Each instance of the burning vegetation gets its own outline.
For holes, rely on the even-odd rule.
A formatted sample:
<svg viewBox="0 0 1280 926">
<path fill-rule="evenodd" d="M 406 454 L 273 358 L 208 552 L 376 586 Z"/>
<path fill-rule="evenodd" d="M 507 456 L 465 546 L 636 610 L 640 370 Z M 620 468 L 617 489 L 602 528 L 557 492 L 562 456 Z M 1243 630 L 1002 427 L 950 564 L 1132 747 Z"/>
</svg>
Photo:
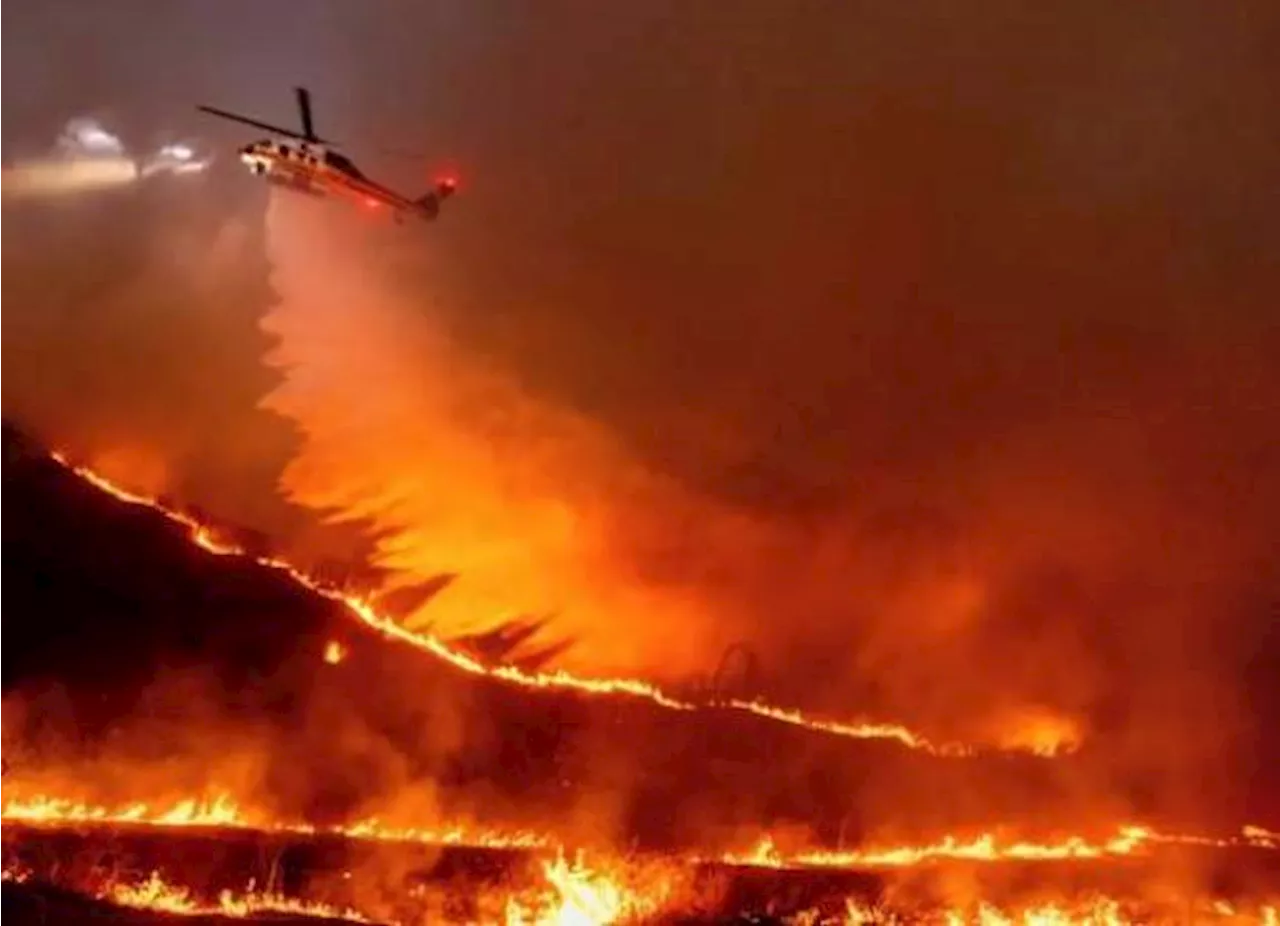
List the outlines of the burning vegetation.
<svg viewBox="0 0 1280 926">
<path fill-rule="evenodd" d="M 1276 51 L 1280 4 L 977 4 L 612 4 L 606 17 L 560 4 L 336 4 L 298 24 L 283 5 L 258 4 L 252 29 L 219 4 L 167 4 L 165 14 L 113 4 L 31 4 L 9 16 L 5 185 L 5 411 L 44 446 L 4 429 L 3 909 L 19 922 L 509 924 L 695 923 L 1280 924 L 1280 225 Z M 244 92 L 294 59 L 326 68 L 337 138 L 400 149 L 443 139 L 476 189 L 445 226 L 414 230 L 249 182 L 172 119 L 233 61 Z"/>
<path fill-rule="evenodd" d="M 205 522 L 26 445 L 6 433 L 6 482 L 19 511 L 6 522 L 6 554 L 25 605 L 43 599 L 60 621 L 81 587 L 101 597 L 111 575 L 144 611 L 157 593 L 165 609 L 177 603 L 222 595 L 226 611 L 203 612 L 176 637 L 125 642 L 126 661 L 67 688 L 60 663 L 78 656 L 65 642 L 97 622 L 57 628 L 52 649 L 26 638 L 6 652 L 4 842 L 6 904 L 108 904 L 147 915 L 216 918 L 302 917 L 405 924 L 431 921 L 572 924 L 766 917 L 790 922 L 1101 923 L 1212 921 L 1274 923 L 1280 886 L 1280 836 L 1259 824 L 1204 828 L 1141 820 L 1076 787 L 1092 771 L 1087 752 L 1059 752 L 1018 736 L 1008 750 L 943 742 L 894 723 L 840 721 L 745 697 L 690 698 L 636 679 L 594 679 L 503 660 L 528 634 L 528 624 L 452 641 L 406 629 L 377 605 L 237 543 Z M 852 782 L 889 795 L 871 763 L 900 785 L 892 807 L 869 807 Z M 272 622 L 221 626 L 216 614 L 260 613 L 271 602 Z M 905 802 L 937 782 L 949 790 L 950 802 Z M 51 601 L 48 583 L 27 584 L 57 564 L 67 572 Z M 764 755 L 794 756 L 777 769 L 760 766 Z"/>
</svg>

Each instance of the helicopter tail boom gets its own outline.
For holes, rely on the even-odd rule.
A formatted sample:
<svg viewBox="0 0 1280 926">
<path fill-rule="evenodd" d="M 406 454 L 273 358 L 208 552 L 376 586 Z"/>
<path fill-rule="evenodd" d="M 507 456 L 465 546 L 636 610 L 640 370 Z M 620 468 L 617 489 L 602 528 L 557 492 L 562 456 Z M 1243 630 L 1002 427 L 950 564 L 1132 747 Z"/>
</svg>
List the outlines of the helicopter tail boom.
<svg viewBox="0 0 1280 926">
<path fill-rule="evenodd" d="M 434 218 L 438 215 L 441 203 L 455 192 L 457 183 L 449 177 L 438 181 L 433 189 L 428 193 L 414 200 L 414 204 L 424 212 L 428 218 Z"/>
</svg>

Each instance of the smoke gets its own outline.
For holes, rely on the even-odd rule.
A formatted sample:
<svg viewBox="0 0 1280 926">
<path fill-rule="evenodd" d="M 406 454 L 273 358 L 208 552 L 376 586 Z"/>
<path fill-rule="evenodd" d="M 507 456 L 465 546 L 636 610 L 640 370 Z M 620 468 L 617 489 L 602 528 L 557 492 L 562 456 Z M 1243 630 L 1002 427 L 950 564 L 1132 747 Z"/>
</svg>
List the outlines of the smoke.
<svg viewBox="0 0 1280 926">
<path fill-rule="evenodd" d="M 280 340 L 268 361 L 286 375 L 265 406 L 295 421 L 304 441 L 281 480 L 288 499 L 341 519 L 369 522 L 378 540 L 376 563 L 417 581 L 448 573 L 459 577 L 408 620 L 451 635 L 483 630 L 524 613 L 554 613 L 554 631 L 577 639 L 577 665 L 599 671 L 689 672 L 705 657 L 713 625 L 676 591 L 642 583 L 616 555 L 611 533 L 659 497 L 659 479 L 628 458 L 606 430 L 585 417 L 531 397 L 511 374 L 455 343 L 428 302 L 396 282 L 424 245 L 421 240 L 293 197 L 273 196 L 267 221 L 273 285 L 280 297 L 263 326 Z"/>
<path fill-rule="evenodd" d="M 287 538 L 304 526 L 306 519 L 274 497 L 274 479 L 289 453 L 291 437 L 278 421 L 253 411 L 255 400 L 272 385 L 259 360 L 265 344 L 255 318 L 268 296 L 260 230 L 254 220 L 255 190 L 236 183 L 238 174 L 187 169 L 207 162 L 193 150 L 161 151 L 151 159 L 121 155 L 125 143 L 95 122 L 71 121 L 55 154 L 4 169 L 4 221 L 11 232 L 4 250 L 4 414 L 45 441 L 139 490 L 190 500 L 231 521 Z M 175 175 L 158 165 L 167 158 L 179 166 Z"/>
<path fill-rule="evenodd" d="M 815 16 L 764 37 L 748 14 L 638 30 L 613 57 L 540 71 L 543 58 L 503 45 L 482 85 L 501 85 L 532 109 L 494 102 L 503 133 L 484 166 L 522 176 L 554 123 L 564 185 L 476 190 L 424 241 L 412 243 L 272 207 L 268 239 L 280 301 L 269 322 L 286 382 L 269 402 L 306 436 L 282 483 L 291 500 L 376 526 L 379 561 L 416 577 L 455 572 L 459 578 L 416 618 L 440 628 L 482 627 L 519 611 L 555 613 L 552 627 L 575 637 L 566 666 L 657 675 L 711 671 L 728 643 L 748 642 L 774 695 L 840 712 L 892 716 L 975 739 L 1079 738 L 1115 756 L 1117 788 L 1137 794 L 1222 785 L 1275 722 L 1244 674 L 1278 596 L 1273 554 L 1280 499 L 1275 441 L 1280 385 L 1276 372 L 1274 170 L 1265 153 L 1275 122 L 1258 91 L 1259 46 L 1235 26 L 1182 11 L 1158 26 L 1090 12 L 1053 25 L 994 16 L 965 26 L 955 48 L 896 18 L 873 25 L 896 40 L 859 57 L 821 42 Z M 1211 82 L 1178 61 L 1221 61 Z"/>
</svg>

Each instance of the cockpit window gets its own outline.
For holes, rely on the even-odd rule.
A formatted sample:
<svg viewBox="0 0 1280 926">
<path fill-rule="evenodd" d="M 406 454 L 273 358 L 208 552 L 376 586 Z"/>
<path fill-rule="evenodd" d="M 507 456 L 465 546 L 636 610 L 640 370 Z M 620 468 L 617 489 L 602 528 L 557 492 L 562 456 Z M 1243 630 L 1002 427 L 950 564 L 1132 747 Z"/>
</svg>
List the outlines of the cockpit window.
<svg viewBox="0 0 1280 926">
<path fill-rule="evenodd" d="M 344 156 L 331 151 L 325 151 L 325 163 L 329 166 L 349 174 L 356 177 L 363 177 L 361 173 L 349 159 Z"/>
</svg>

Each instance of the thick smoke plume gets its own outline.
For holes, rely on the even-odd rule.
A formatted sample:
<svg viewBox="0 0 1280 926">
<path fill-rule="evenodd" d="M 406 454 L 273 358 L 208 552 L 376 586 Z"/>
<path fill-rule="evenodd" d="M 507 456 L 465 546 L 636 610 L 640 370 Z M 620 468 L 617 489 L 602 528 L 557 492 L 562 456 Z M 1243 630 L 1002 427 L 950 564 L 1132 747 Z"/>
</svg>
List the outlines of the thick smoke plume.
<svg viewBox="0 0 1280 926">
<path fill-rule="evenodd" d="M 378 539 L 376 563 L 419 581 L 446 574 L 455 579 L 408 620 L 453 635 L 483 630 L 526 613 L 554 612 L 553 629 L 576 638 L 577 667 L 606 672 L 688 673 L 715 653 L 717 630 L 696 599 L 662 583 L 646 583 L 618 553 L 617 531 L 645 528 L 652 504 L 680 496 L 662 494 L 661 480 L 627 456 L 607 429 L 581 415 L 530 396 L 515 376 L 455 343 L 429 299 L 399 283 L 428 242 L 394 228 L 367 225 L 333 209 L 283 195 L 272 198 L 267 221 L 273 286 L 280 297 L 264 327 L 280 341 L 268 361 L 284 373 L 284 383 L 267 398 L 266 407 L 296 422 L 303 444 L 282 477 L 287 498 L 339 518 L 368 522 Z"/>
<path fill-rule="evenodd" d="M 481 187 L 424 243 L 361 242 L 367 232 L 273 213 L 271 239 L 281 302 L 272 318 L 287 383 L 270 402 L 307 436 L 284 481 L 293 500 L 371 519 L 382 532 L 379 556 L 420 576 L 451 571 L 460 576 L 419 618 L 484 623 L 518 610 L 549 612 L 577 641 L 570 664 L 655 674 L 713 668 L 724 646 L 743 639 L 758 653 L 774 693 L 838 710 L 899 716 L 968 736 L 1035 739 L 1042 727 L 1105 740 L 1138 767 L 1171 768 L 1247 749 L 1255 704 L 1244 670 L 1276 599 L 1274 556 L 1280 501 L 1274 434 L 1277 424 L 1275 219 L 1261 206 L 1275 187 L 1261 127 L 1275 125 L 1256 89 L 1257 47 L 1243 31 L 1174 15 L 1143 39 L 1136 23 L 1111 23 L 1086 64 L 1076 42 L 1097 23 L 1086 15 L 1055 26 L 1010 20 L 966 32 L 973 72 L 906 23 L 880 23 L 900 44 L 857 66 L 816 40 L 817 24 L 802 17 L 766 41 L 746 22 L 649 23 L 614 59 L 540 73 L 514 48 L 485 80 L 533 81 L 544 103 L 532 113 L 501 110 L 512 151 L 488 152 L 476 171 L 533 156 L 536 119 L 575 126 L 558 142 L 568 183 L 553 196 L 532 181 L 507 213 Z M 1158 42 L 1224 65 L 1212 87 L 1157 52 Z M 662 56 L 669 79 L 655 87 L 638 65 Z M 586 89 L 594 81 L 618 90 L 608 108 Z M 870 87 L 836 94 L 832 72 Z M 824 49 L 798 64 L 787 43 Z"/>
</svg>

